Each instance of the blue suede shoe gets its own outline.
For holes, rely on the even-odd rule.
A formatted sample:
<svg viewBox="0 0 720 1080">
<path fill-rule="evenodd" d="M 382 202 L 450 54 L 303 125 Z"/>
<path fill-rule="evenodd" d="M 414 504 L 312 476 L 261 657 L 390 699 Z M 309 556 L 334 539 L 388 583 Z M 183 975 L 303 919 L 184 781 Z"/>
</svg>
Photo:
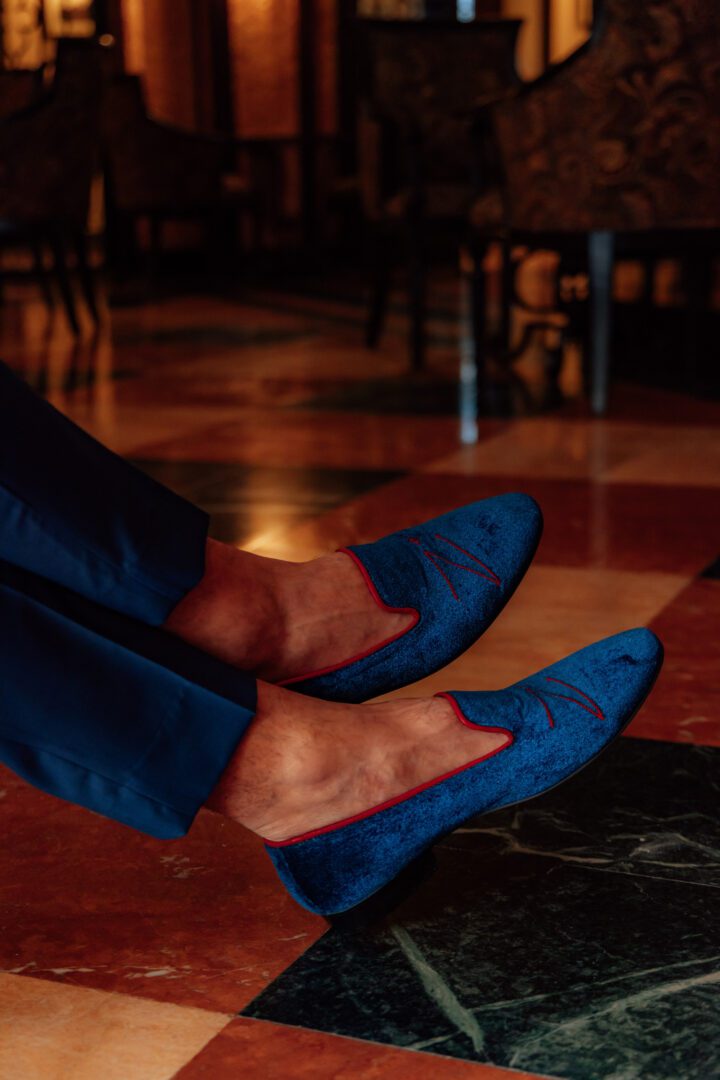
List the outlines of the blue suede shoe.
<svg viewBox="0 0 720 1080">
<path fill-rule="evenodd" d="M 296 838 L 265 845 L 281 879 L 297 901 L 312 912 L 327 915 L 350 910 L 386 886 L 438 839 L 472 816 L 510 806 L 546 792 L 579 771 L 612 742 L 631 721 L 651 689 L 662 664 L 663 648 L 653 632 L 638 628 L 596 643 L 504 690 L 491 692 L 460 692 L 445 694 L 463 724 L 506 734 L 506 741 L 498 750 L 370 810 Z"/>
<path fill-rule="evenodd" d="M 408 628 L 369 651 L 332 666 L 284 681 L 281 685 L 317 698 L 356 703 L 395 690 L 439 670 L 465 651 L 490 626 L 514 592 L 534 556 L 542 531 L 542 514 L 536 502 L 525 494 L 510 494 L 484 499 L 412 528 L 399 531 L 376 542 L 340 549 L 355 561 L 378 605 L 392 613 L 408 613 Z"/>
</svg>

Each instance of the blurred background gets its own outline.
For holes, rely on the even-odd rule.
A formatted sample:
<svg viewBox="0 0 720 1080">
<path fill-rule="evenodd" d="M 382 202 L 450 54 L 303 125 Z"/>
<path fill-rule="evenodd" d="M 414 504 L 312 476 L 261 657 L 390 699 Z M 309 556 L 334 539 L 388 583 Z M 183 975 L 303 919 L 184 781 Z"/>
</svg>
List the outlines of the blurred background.
<svg viewBox="0 0 720 1080">
<path fill-rule="evenodd" d="M 460 412 L 462 441 L 474 441 L 478 416 L 529 415 L 573 401 L 605 414 L 614 379 L 707 397 L 717 395 L 716 229 L 720 223 L 720 90 L 717 41 L 720 19 L 712 0 L 658 0 L 642 6 L 623 0 L 371 0 L 2 0 L 0 28 L 0 213 L 3 301 L 0 317 L 5 356 L 52 390 L 106 376 L 122 359 L 130 327 L 154 327 L 159 305 L 180 337 L 184 320 L 200 319 L 183 348 L 266 342 L 266 375 L 274 375 L 272 340 L 287 340 L 289 312 L 311 320 L 324 348 L 340 326 L 349 332 L 335 348 L 336 395 L 415 412 Z"/>
</svg>

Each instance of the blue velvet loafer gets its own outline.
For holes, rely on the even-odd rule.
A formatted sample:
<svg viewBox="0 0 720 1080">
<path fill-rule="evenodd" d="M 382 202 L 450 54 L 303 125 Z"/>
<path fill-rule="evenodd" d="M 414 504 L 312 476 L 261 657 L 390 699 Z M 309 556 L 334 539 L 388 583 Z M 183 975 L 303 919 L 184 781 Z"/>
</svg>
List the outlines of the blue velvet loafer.
<svg viewBox="0 0 720 1080">
<path fill-rule="evenodd" d="M 445 694 L 462 724 L 504 734 L 505 742 L 495 751 L 356 816 L 282 842 L 265 844 L 283 883 L 298 902 L 315 913 L 330 915 L 355 908 L 389 884 L 441 837 L 471 817 L 522 802 L 546 792 L 579 771 L 609 745 L 631 721 L 651 689 L 662 664 L 663 648 L 654 633 L 638 628 L 596 643 L 504 690 L 489 692 L 456 692 Z"/>
<path fill-rule="evenodd" d="M 396 532 L 376 542 L 340 549 L 356 562 L 376 603 L 388 612 L 408 614 L 408 625 L 403 631 L 366 652 L 338 664 L 283 681 L 282 685 L 317 698 L 355 703 L 395 690 L 441 669 L 467 649 L 490 626 L 514 592 L 534 556 L 542 531 L 542 514 L 536 502 L 525 494 L 509 494 L 478 501 L 418 526 Z"/>
</svg>

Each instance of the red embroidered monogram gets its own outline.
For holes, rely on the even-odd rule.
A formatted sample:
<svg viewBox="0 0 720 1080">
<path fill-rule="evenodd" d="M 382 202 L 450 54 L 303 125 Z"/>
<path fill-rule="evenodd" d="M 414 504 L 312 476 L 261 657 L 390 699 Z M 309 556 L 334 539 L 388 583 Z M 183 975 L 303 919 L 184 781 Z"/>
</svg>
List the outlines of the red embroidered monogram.
<svg viewBox="0 0 720 1080">
<path fill-rule="evenodd" d="M 465 564 L 456 560 L 441 552 L 422 547 L 422 543 L 417 537 L 408 537 L 409 542 L 416 544 L 421 547 L 422 552 L 444 579 L 455 599 L 460 599 L 457 591 L 450 578 L 441 565 L 440 560 L 449 566 L 454 566 L 480 577 L 497 587 L 502 585 L 501 580 L 496 573 L 475 555 L 437 532 L 433 537 L 453 548 L 477 564 L 480 569 Z"/>
<path fill-rule="evenodd" d="M 550 695 L 573 702 L 593 715 L 600 720 L 605 720 L 605 716 L 600 707 L 596 702 L 581 690 L 564 681 L 550 676 L 546 676 L 546 681 L 555 683 L 565 687 L 581 697 L 585 701 L 580 701 L 573 697 L 556 692 Z"/>
<path fill-rule="evenodd" d="M 544 708 L 551 728 L 555 726 L 554 718 L 546 697 L 561 699 L 574 703 L 598 719 L 605 720 L 605 716 L 600 707 L 596 702 L 580 689 L 552 676 L 545 676 L 546 681 L 555 683 L 568 689 L 579 696 L 575 697 L 555 691 L 545 690 L 545 696 L 532 687 L 527 686 L 523 687 L 531 696 L 540 701 Z M 578 697 L 584 699 L 578 701 Z"/>
<path fill-rule="evenodd" d="M 525 687 L 526 692 L 541 703 L 547 715 L 550 727 L 554 728 L 555 725 L 553 716 L 550 708 L 544 698 L 531 687 Z"/>
</svg>

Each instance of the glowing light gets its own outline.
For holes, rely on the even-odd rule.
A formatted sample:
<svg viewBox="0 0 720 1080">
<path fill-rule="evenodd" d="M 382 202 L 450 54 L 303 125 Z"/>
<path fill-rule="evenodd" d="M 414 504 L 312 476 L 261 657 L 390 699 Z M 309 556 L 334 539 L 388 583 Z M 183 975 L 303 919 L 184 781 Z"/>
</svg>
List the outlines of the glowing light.
<svg viewBox="0 0 720 1080">
<path fill-rule="evenodd" d="M 95 30 L 95 23 L 92 12 L 93 8 L 92 0 L 44 0 L 44 18 L 47 35 L 52 38 L 71 37 L 87 37 L 92 36 Z"/>
</svg>

